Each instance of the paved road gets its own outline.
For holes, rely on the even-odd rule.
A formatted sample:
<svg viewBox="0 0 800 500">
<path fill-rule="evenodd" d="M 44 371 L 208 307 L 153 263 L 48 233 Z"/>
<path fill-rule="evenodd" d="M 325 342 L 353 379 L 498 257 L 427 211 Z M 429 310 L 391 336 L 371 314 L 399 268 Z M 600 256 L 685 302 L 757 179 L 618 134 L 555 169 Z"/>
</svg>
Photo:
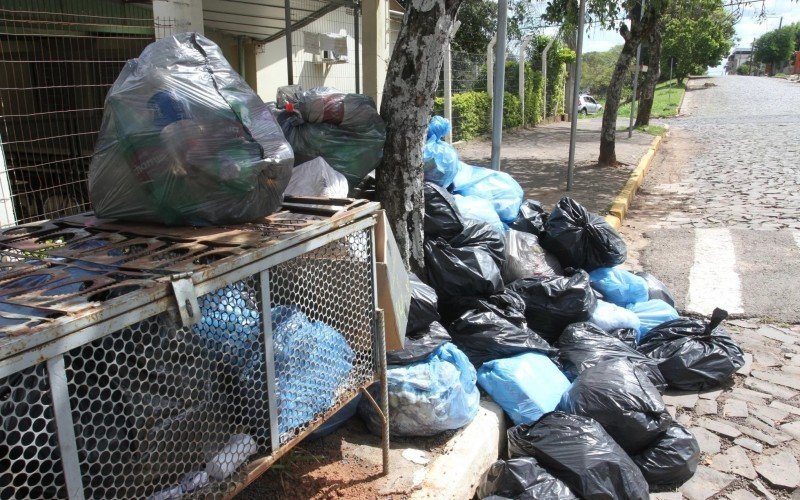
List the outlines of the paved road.
<svg viewBox="0 0 800 500">
<path fill-rule="evenodd" d="M 669 121 L 672 131 L 631 214 L 626 232 L 645 237 L 639 261 L 642 266 L 658 275 L 673 288 L 681 305 L 687 310 L 708 314 L 716 305 L 747 317 L 758 317 L 781 322 L 800 323 L 800 114 L 796 105 L 800 100 L 800 85 L 776 79 L 745 77 L 725 77 L 692 82 L 700 88 L 688 93 L 682 110 L 685 116 Z M 704 88 L 704 82 L 715 84 Z"/>
</svg>

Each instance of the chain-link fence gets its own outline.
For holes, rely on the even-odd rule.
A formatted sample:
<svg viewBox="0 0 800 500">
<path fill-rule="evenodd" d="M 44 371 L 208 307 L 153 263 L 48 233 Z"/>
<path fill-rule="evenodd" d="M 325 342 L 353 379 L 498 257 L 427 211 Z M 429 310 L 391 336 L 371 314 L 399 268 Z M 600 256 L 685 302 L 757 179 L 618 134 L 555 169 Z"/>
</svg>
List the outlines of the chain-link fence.
<svg viewBox="0 0 800 500">
<path fill-rule="evenodd" d="M 0 8 L 0 138 L 2 145 L 0 159 L 0 227 L 89 210 L 86 182 L 88 168 L 102 117 L 105 95 L 127 60 L 137 56 L 145 46 L 155 39 L 156 31 L 151 7 L 119 1 L 100 2 L 85 0 L 54 2 L 41 0 L 7 0 Z M 169 20 L 162 20 L 158 29 L 169 29 Z"/>
</svg>

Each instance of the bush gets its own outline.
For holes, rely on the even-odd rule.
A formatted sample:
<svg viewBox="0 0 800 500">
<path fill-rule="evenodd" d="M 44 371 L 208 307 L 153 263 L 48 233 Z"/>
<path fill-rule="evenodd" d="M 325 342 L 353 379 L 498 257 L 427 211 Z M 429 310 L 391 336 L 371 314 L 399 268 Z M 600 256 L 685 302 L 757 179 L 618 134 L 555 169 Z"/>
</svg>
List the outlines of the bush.
<svg viewBox="0 0 800 500">
<path fill-rule="evenodd" d="M 751 72 L 751 66 L 748 64 L 742 64 L 737 68 L 736 73 L 739 75 L 749 75 Z"/>
<path fill-rule="evenodd" d="M 488 134 L 491 130 L 491 116 L 492 102 L 487 92 L 476 91 L 454 94 L 452 99 L 453 111 L 453 117 L 456 127 L 453 131 L 453 141 L 468 140 L 480 135 Z M 521 125 L 521 103 L 516 95 L 506 92 L 504 98 L 504 128 L 513 128 Z M 439 97 L 435 99 L 434 113 L 443 115 L 443 98 Z"/>
</svg>

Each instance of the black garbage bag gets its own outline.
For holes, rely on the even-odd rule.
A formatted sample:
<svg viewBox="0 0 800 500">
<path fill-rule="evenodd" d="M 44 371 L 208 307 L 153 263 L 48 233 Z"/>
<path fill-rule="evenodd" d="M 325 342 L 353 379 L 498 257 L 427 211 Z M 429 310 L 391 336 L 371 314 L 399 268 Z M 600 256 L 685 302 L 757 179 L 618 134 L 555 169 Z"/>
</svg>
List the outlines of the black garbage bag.
<svg viewBox="0 0 800 500">
<path fill-rule="evenodd" d="M 557 257 L 563 267 L 574 267 L 590 271 L 602 267 L 611 267 L 623 263 L 627 256 L 627 247 L 617 231 L 600 216 L 590 212 L 580 204 L 568 197 L 564 197 L 559 201 L 545 224 L 545 231 L 540 241 L 543 247 Z"/>
<path fill-rule="evenodd" d="M 491 295 L 503 291 L 503 283 L 500 270 L 491 253 L 479 247 L 471 247 L 455 248 L 442 238 L 437 238 L 432 240 L 426 240 L 424 246 L 427 281 L 436 291 L 439 296 Z"/>
<path fill-rule="evenodd" d="M 506 242 L 506 238 L 504 234 L 499 232 L 487 223 L 475 220 L 466 220 L 462 232 L 449 239 L 450 245 L 460 248 L 469 247 L 478 247 L 489 252 L 501 270 L 506 258 L 505 248 Z"/>
<path fill-rule="evenodd" d="M 700 455 L 700 447 L 694 436 L 680 424 L 673 422 L 666 432 L 650 446 L 637 455 L 632 456 L 633 461 L 637 464 L 648 482 L 651 486 L 662 485 L 681 484 L 693 476 L 699 463 Z"/>
<path fill-rule="evenodd" d="M 666 322 L 652 329 L 641 339 L 637 350 L 658 361 L 660 369 L 670 387 L 677 389 L 694 391 L 717 387 L 744 365 L 744 355 L 741 349 L 720 324 L 729 314 L 725 311 L 717 308 L 713 312 L 709 322 L 684 318 Z"/>
<path fill-rule="evenodd" d="M 564 482 L 572 492 L 581 498 L 589 500 L 649 499 L 648 485 L 640 470 L 625 452 L 599 424 L 591 418 L 555 411 L 544 416 L 534 424 L 521 424 L 507 430 L 509 457 L 533 457 L 554 476 Z"/>
<path fill-rule="evenodd" d="M 412 333 L 425 330 L 434 322 L 440 319 L 438 309 L 438 300 L 435 290 L 420 280 L 415 274 L 410 273 L 411 297 L 406 330 L 406 336 Z"/>
<path fill-rule="evenodd" d="M 567 325 L 588 320 L 597 304 L 596 297 L 590 285 L 588 274 L 584 271 L 580 270 L 569 276 L 562 276 L 546 278 L 528 278 L 514 281 L 508 287 L 520 294 L 526 305 L 525 313 L 529 326 L 541 334 L 549 342 L 553 343 Z"/>
<path fill-rule="evenodd" d="M 434 321 L 425 329 L 406 334 L 403 350 L 386 351 L 387 364 L 392 365 L 405 365 L 427 359 L 438 347 L 447 342 L 451 342 L 451 338 L 446 329 L 439 323 Z"/>
<path fill-rule="evenodd" d="M 617 443 L 628 453 L 637 453 L 654 442 L 663 433 L 667 430 L 672 421 L 659 392 L 650 381 L 645 372 L 624 359 L 615 359 L 599 363 L 582 371 L 575 380 L 570 388 L 562 397 L 557 409 L 563 411 L 592 418 L 601 424 Z"/>
<path fill-rule="evenodd" d="M 540 202 L 535 200 L 527 199 L 521 204 L 518 216 L 508 227 L 515 230 L 533 234 L 538 236 L 544 232 L 544 226 L 549 215 Z"/>
<path fill-rule="evenodd" d="M 467 356 L 477 369 L 484 363 L 496 359 L 509 357 L 520 353 L 534 351 L 549 355 L 555 354 L 555 350 L 535 332 L 528 328 L 524 314 L 524 301 L 512 290 L 506 290 L 502 293 L 486 297 L 459 297 L 443 302 L 445 310 L 462 313 L 447 325 L 453 342 Z"/>
<path fill-rule="evenodd" d="M 447 240 L 461 233 L 464 229 L 464 220 L 459 211 L 452 195 L 443 188 L 431 182 L 424 182 L 424 189 L 425 207 L 424 226 L 424 230 L 426 238 L 432 238 L 441 237 Z"/>
<path fill-rule="evenodd" d="M 577 498 L 564 483 L 550 474 L 531 457 L 525 457 L 506 460 L 498 460 L 492 464 L 483 476 L 477 491 L 478 498 L 483 499 L 489 497 L 515 499 L 577 500 Z"/>
<path fill-rule="evenodd" d="M 642 278 L 647 282 L 649 299 L 651 300 L 656 299 L 662 300 L 671 306 L 675 307 L 675 302 L 671 292 L 666 285 L 650 273 L 642 272 L 635 272 L 634 274 Z"/>
<path fill-rule="evenodd" d="M 620 329 L 612 330 L 609 334 L 614 337 L 621 341 L 626 345 L 631 348 L 636 349 L 636 338 L 638 333 L 636 329 L 630 328 L 624 328 Z"/>
<path fill-rule="evenodd" d="M 602 362 L 614 359 L 623 359 L 644 370 L 655 387 L 661 392 L 667 388 L 667 384 L 658 367 L 658 363 L 589 322 L 570 324 L 557 340 L 558 357 L 564 373 L 570 380 L 574 380 L 581 372 Z"/>
</svg>

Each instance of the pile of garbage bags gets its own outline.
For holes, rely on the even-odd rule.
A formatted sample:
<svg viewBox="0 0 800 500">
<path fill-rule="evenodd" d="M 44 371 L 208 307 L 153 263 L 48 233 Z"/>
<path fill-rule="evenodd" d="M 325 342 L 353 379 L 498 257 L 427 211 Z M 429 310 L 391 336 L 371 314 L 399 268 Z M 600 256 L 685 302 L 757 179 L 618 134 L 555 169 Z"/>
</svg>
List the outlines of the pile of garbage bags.
<svg viewBox="0 0 800 500">
<path fill-rule="evenodd" d="M 267 106 L 231 67 L 216 44 L 198 33 L 180 33 L 149 44 L 138 58 L 128 61 L 106 97 L 104 114 L 88 177 L 89 195 L 97 217 L 175 225 L 217 225 L 249 221 L 271 213 L 280 207 L 283 192 L 291 176 L 294 154 Z"/>
<path fill-rule="evenodd" d="M 489 174 L 458 161 L 456 151 L 443 140 L 449 125 L 438 117 L 431 122 L 425 148 L 425 273 L 421 278 L 438 296 L 438 321 L 477 370 L 477 383 L 509 416 L 515 426 L 508 430 L 509 460 L 499 460 L 488 469 L 478 490 L 479 498 L 648 498 L 650 486 L 680 484 L 692 476 L 700 461 L 697 440 L 668 414 L 661 394 L 669 388 L 697 390 L 717 386 L 730 378 L 743 363 L 742 351 L 720 325 L 726 313 L 717 311 L 708 322 L 680 317 L 668 287 L 649 273 L 634 273 L 621 267 L 627 256 L 627 246 L 613 226 L 572 199 L 564 196 L 549 212 L 536 200 L 524 200 L 518 184 L 505 175 Z M 434 318 L 430 308 L 419 314 Z"/>
</svg>

